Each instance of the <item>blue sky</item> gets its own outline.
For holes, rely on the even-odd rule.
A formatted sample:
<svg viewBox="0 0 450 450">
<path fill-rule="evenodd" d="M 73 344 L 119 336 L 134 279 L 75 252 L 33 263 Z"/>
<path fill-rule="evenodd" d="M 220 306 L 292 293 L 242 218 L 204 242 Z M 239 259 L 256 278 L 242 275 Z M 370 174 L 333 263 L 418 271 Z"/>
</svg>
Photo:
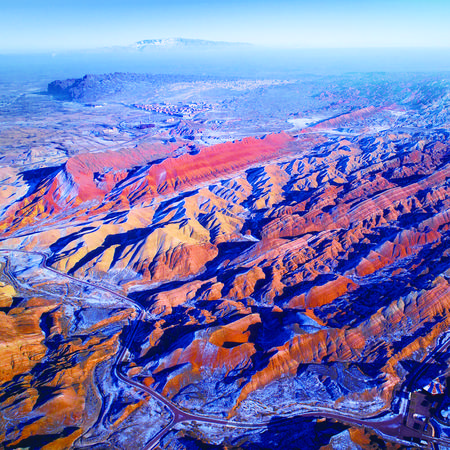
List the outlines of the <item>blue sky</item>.
<svg viewBox="0 0 450 450">
<path fill-rule="evenodd" d="M 257 44 L 308 48 L 317 47 L 450 47 L 450 0 L 313 0 L 309 1 L 293 0 L 121 0 L 0 0 L 0 52 L 74 49 L 129 44 L 142 39 L 179 37 L 253 43 Z"/>
</svg>

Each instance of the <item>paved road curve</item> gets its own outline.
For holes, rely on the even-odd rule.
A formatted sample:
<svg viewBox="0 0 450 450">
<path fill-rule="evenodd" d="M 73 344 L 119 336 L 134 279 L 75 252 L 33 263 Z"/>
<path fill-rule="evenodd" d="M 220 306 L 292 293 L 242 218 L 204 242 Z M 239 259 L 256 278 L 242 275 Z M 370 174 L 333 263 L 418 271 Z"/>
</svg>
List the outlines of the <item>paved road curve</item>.
<svg viewBox="0 0 450 450">
<path fill-rule="evenodd" d="M 155 390 L 126 376 L 120 369 L 126 358 L 127 349 L 133 341 L 139 322 L 145 318 L 146 312 L 137 302 L 109 288 L 85 281 L 59 271 L 47 265 L 48 254 L 42 252 L 11 249 L 0 249 L 0 252 L 15 253 L 22 253 L 41 257 L 40 267 L 80 284 L 95 288 L 111 294 L 133 304 L 139 313 L 130 332 L 125 345 L 121 348 L 113 365 L 113 372 L 116 377 L 130 386 L 146 392 L 162 404 L 170 411 L 171 419 L 169 423 L 154 436 L 143 450 L 149 450 L 155 447 L 163 436 L 173 428 L 178 422 L 195 421 L 231 427 L 251 429 L 252 428 L 266 428 L 271 422 L 245 423 L 226 419 L 190 413 L 181 409 L 175 404 Z M 332 419 L 351 425 L 368 427 L 379 433 L 387 439 L 400 443 L 411 445 L 410 441 L 405 441 L 401 432 L 403 425 L 407 408 L 401 408 L 399 415 L 394 415 L 388 411 L 381 415 L 366 417 L 343 413 L 325 408 L 317 408 L 312 410 L 296 414 L 292 417 L 312 417 Z M 408 437 L 414 437 L 427 440 L 431 444 L 439 444 L 450 445 L 450 440 L 438 437 L 424 436 L 418 433 L 409 433 Z M 441 344 L 437 346 L 424 362 L 433 357 L 436 352 L 447 348 L 450 344 L 450 339 L 442 339 Z M 5 274 L 14 284 L 14 280 L 9 268 L 9 260 L 4 267 Z M 412 383 L 408 383 L 402 390 L 406 392 Z"/>
</svg>

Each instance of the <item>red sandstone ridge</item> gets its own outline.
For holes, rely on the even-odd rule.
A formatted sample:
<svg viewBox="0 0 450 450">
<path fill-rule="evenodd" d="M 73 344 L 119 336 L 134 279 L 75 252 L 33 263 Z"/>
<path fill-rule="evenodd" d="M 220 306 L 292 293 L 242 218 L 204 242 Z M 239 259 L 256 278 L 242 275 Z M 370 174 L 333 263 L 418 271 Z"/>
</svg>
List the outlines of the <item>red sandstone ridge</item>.
<svg viewBox="0 0 450 450">
<path fill-rule="evenodd" d="M 342 127 L 350 124 L 354 124 L 358 121 L 360 121 L 373 115 L 381 110 L 381 108 L 377 108 L 373 106 L 369 106 L 364 108 L 358 109 L 323 121 L 313 126 L 306 128 L 301 131 L 304 133 L 313 130 L 319 130 L 323 129 L 330 128 Z"/>
<path fill-rule="evenodd" d="M 95 153 L 86 153 L 78 155 L 69 159 L 66 164 L 65 169 L 78 187 L 78 195 L 81 201 L 85 201 L 97 197 L 101 198 L 115 186 L 119 182 L 126 177 L 127 171 L 134 167 L 144 166 L 157 159 L 170 156 L 180 145 L 169 143 L 165 145 L 159 143 L 155 143 L 151 145 L 147 144 L 131 149 L 127 149 L 124 151 L 110 151 Z"/>
<path fill-rule="evenodd" d="M 311 288 L 311 289 L 306 295 L 304 294 L 292 298 L 288 305 L 290 307 L 295 307 L 312 308 L 324 305 L 330 303 L 337 298 L 356 288 L 357 286 L 354 282 L 347 278 L 342 276 L 323 285 L 317 285 Z"/>
<path fill-rule="evenodd" d="M 294 141 L 293 137 L 284 133 L 266 135 L 262 138 L 246 138 L 240 141 L 225 143 L 201 149 L 199 153 L 194 155 L 185 154 L 177 158 L 169 158 L 160 163 L 152 165 L 149 169 L 145 177 L 127 185 L 122 194 L 133 202 L 133 196 L 149 199 L 160 194 L 169 194 L 203 183 L 238 172 L 255 164 L 264 162 L 280 156 L 282 150 L 286 150 L 289 144 Z"/>
<path fill-rule="evenodd" d="M 138 190 L 147 197 L 168 193 L 211 180 L 227 173 L 234 173 L 256 163 L 268 160 L 277 156 L 294 138 L 284 133 L 268 135 L 262 138 L 246 138 L 240 141 L 229 142 L 201 149 L 196 155 L 186 154 L 176 157 L 170 157 L 159 163 L 151 164 L 144 178 L 140 178 L 137 182 L 128 184 L 124 191 L 125 195 L 131 195 Z M 154 148 L 134 149 L 122 155 L 122 152 L 110 152 L 91 154 L 83 154 L 69 160 L 66 164 L 66 170 L 80 187 L 80 195 L 83 200 L 88 200 L 98 195 L 109 191 L 126 176 L 126 171 L 134 167 L 149 164 L 156 154 L 161 154 L 161 145 Z M 95 183 L 94 173 L 104 174 L 107 180 L 104 184 L 103 190 L 99 188 L 99 183 Z M 175 146 L 171 145 L 170 151 L 174 150 Z"/>
<path fill-rule="evenodd" d="M 279 157 L 295 139 L 286 133 L 268 134 L 262 138 L 252 137 L 204 148 L 197 154 L 185 154 L 179 157 L 170 157 L 159 163 L 150 163 L 156 156 L 173 151 L 176 147 L 172 146 L 167 149 L 160 145 L 130 150 L 125 152 L 107 152 L 77 155 L 66 162 L 65 169 L 52 178 L 45 179 L 34 193 L 10 209 L 8 216 L 0 224 L 0 230 L 10 234 L 21 226 L 20 222 L 27 224 L 35 223 L 44 218 L 65 210 L 68 206 L 82 208 L 84 203 L 95 202 L 96 206 L 103 201 L 102 210 L 121 209 L 147 201 L 157 196 L 172 193 L 242 171 L 251 166 Z M 136 167 L 146 167 L 149 163 L 149 168 L 135 176 L 132 169 Z M 23 211 L 27 211 L 25 223 Z M 80 210 L 76 210 L 76 215 L 80 216 Z"/>
</svg>

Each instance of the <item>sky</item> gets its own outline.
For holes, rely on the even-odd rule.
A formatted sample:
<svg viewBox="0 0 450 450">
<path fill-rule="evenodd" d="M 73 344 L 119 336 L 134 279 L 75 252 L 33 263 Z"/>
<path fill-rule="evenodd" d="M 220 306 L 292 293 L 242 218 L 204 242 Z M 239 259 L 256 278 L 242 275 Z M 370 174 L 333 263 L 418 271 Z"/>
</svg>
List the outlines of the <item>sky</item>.
<svg viewBox="0 0 450 450">
<path fill-rule="evenodd" d="M 438 47 L 450 48 L 450 0 L 216 0 L 0 0 L 0 53 L 51 51 L 93 48 L 118 45 L 128 45 L 140 40 L 175 37 L 260 44 L 265 46 L 307 48 L 400 47 Z"/>
</svg>

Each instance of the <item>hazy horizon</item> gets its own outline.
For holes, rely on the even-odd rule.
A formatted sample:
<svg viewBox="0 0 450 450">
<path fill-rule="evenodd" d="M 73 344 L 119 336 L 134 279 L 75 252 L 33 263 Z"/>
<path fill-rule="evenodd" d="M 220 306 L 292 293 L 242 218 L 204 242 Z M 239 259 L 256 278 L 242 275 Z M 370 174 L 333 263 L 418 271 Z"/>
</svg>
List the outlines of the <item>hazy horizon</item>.
<svg viewBox="0 0 450 450">
<path fill-rule="evenodd" d="M 234 0 L 226 2 L 197 0 L 190 2 L 175 0 L 164 4 L 151 0 L 131 0 L 126 3 L 119 0 L 80 0 L 76 2 L 19 0 L 1 6 L 0 53 L 31 52 L 53 52 L 129 45 L 140 40 L 177 37 L 215 41 L 240 42 L 266 46 L 310 49 L 321 48 L 450 48 L 450 3 L 443 0 L 431 0 L 425 3 L 419 0 L 374 1 L 364 5 L 354 0 L 324 0 L 314 3 L 301 0 L 262 1 L 250 0 L 244 3 Z"/>
<path fill-rule="evenodd" d="M 0 55 L 0 79 L 4 81 L 33 81 L 50 82 L 56 79 L 79 78 L 87 74 L 97 74 L 117 72 L 198 75 L 206 75 L 224 77 L 276 78 L 291 79 L 309 75 L 336 75 L 357 72 L 365 73 L 376 72 L 450 72 L 450 49 L 290 49 L 286 50 L 264 49 L 256 47 L 246 48 L 234 48 L 217 50 L 213 47 L 203 49 L 181 48 L 174 47 L 169 49 L 153 49 L 142 52 L 69 52 L 38 54 Z"/>
<path fill-rule="evenodd" d="M 195 42 L 209 42 L 212 44 L 220 44 L 229 45 L 231 49 L 237 49 L 240 45 L 251 51 L 303 51 L 307 52 L 312 51 L 367 51 L 371 52 L 376 51 L 385 51 L 389 52 L 402 51 L 445 51 L 450 50 L 450 43 L 446 46 L 367 46 L 325 46 L 321 47 L 307 46 L 292 46 L 280 44 L 275 45 L 251 43 L 251 42 L 215 40 L 196 38 L 187 38 L 184 36 L 172 36 L 163 38 L 159 37 L 144 38 L 120 45 L 116 44 L 104 46 L 72 48 L 62 49 L 36 49 L 0 50 L 0 56 L 41 55 L 50 55 L 53 57 L 63 55 L 78 54 L 82 53 L 93 54 L 118 51 L 143 51 L 137 47 L 137 44 L 143 41 L 172 40 L 184 40 L 192 42 L 185 46 L 171 45 L 170 44 L 158 46 L 158 45 L 147 47 L 144 51 L 171 51 L 176 50 L 183 51 L 191 49 L 204 51 L 212 48 L 197 46 Z M 213 49 L 221 48 L 220 46 L 214 47 Z"/>
</svg>

